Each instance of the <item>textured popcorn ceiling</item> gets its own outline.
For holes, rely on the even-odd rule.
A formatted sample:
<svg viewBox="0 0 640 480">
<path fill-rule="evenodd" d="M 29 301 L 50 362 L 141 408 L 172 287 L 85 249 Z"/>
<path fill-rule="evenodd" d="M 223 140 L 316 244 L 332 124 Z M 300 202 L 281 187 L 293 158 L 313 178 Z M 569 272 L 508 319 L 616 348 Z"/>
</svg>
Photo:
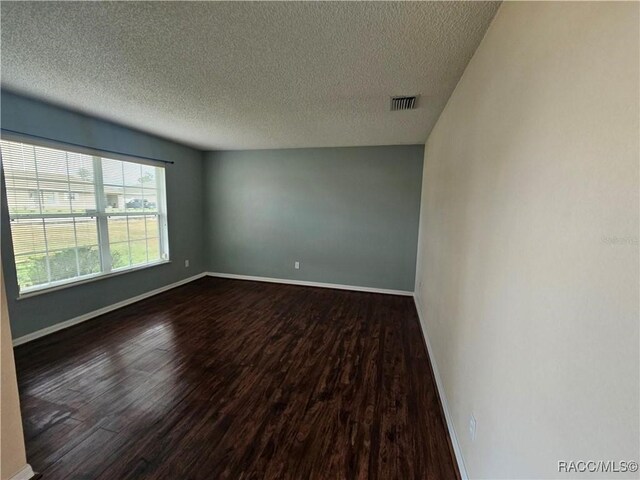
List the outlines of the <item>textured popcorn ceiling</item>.
<svg viewBox="0 0 640 480">
<path fill-rule="evenodd" d="M 239 149 L 400 144 L 423 144 L 500 4 L 487 2 L 316 3 L 312 2 L 256 3 L 232 2 L 1 2 L 2 87 L 205 149 Z M 420 94 L 417 111 L 389 112 L 389 95 Z"/>
</svg>

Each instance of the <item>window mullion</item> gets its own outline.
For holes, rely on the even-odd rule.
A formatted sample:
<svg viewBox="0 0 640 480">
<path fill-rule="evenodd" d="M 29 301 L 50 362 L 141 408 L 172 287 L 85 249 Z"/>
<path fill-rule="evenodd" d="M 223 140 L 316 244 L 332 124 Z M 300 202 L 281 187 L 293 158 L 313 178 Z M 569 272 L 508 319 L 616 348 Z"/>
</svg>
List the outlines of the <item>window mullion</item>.
<svg viewBox="0 0 640 480">
<path fill-rule="evenodd" d="M 72 218 L 74 234 L 75 253 L 76 263 L 76 273 L 79 277 L 81 273 L 78 246 L 78 241 L 77 234 L 76 221 L 74 217 L 70 217 Z M 67 189 L 69 200 L 69 208 L 72 215 L 73 213 L 73 205 L 71 197 L 71 190 L 69 168 L 69 157 L 68 152 L 65 152 L 66 163 L 67 181 Z"/>
<path fill-rule="evenodd" d="M 38 194 L 38 204 L 43 230 L 43 235 L 45 251 L 45 261 L 47 272 L 47 283 L 50 283 L 52 280 L 50 260 L 49 255 L 47 229 L 47 225 L 45 220 L 42 215 L 43 215 L 43 211 L 42 206 L 43 202 L 42 193 L 40 189 L 40 181 L 38 167 L 38 160 L 35 146 L 32 146 L 33 150 L 34 162 L 35 175 L 36 181 L 36 186 Z M 24 149 L 24 145 L 22 148 Z"/>
<path fill-rule="evenodd" d="M 157 196 L 156 201 L 156 206 L 158 222 L 159 249 L 161 258 L 165 260 L 169 258 L 169 247 L 168 230 L 166 204 L 166 182 L 164 169 L 158 168 L 156 171 L 156 192 Z"/>
<path fill-rule="evenodd" d="M 108 221 L 106 213 L 106 206 L 101 157 L 93 156 L 94 179 L 96 210 L 96 215 L 98 231 L 98 245 L 100 253 L 101 263 L 103 273 L 109 273 L 112 268 L 112 260 L 110 251 L 108 227 Z"/>
<path fill-rule="evenodd" d="M 123 182 L 123 195 L 125 203 L 125 210 L 126 216 L 125 214 L 126 223 L 127 239 L 128 265 L 131 266 L 133 262 L 132 263 L 131 246 L 131 242 L 129 226 L 129 213 L 126 204 L 127 192 L 125 171 L 123 162 L 121 162 L 121 167 Z"/>
</svg>

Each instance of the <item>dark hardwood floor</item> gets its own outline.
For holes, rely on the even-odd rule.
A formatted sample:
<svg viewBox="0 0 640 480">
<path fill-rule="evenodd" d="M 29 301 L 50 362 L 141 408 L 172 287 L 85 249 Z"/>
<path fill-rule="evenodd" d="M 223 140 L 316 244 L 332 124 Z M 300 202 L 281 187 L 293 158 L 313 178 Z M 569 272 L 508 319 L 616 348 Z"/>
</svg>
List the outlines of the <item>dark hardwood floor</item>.
<svg viewBox="0 0 640 480">
<path fill-rule="evenodd" d="M 412 298 L 405 297 L 222 279 L 204 278 L 15 349 L 29 463 L 47 480 L 66 479 L 296 479 L 455 479 L 458 475 Z"/>
</svg>

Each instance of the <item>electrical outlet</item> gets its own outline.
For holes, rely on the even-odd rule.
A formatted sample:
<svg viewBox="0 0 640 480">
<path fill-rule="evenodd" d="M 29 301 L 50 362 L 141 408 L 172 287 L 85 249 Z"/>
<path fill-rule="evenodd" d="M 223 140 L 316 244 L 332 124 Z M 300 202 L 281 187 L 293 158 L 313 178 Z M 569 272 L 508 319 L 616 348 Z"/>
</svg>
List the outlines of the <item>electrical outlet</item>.
<svg viewBox="0 0 640 480">
<path fill-rule="evenodd" d="M 468 428 L 471 440 L 471 441 L 475 441 L 476 436 L 477 422 L 473 414 L 472 414 L 469 419 L 469 423 Z"/>
<path fill-rule="evenodd" d="M 294 264 L 294 268 L 296 269 L 300 269 L 300 263 L 299 261 L 295 261 Z"/>
<path fill-rule="evenodd" d="M 190 265 L 190 263 L 188 259 L 186 259 L 185 262 L 185 268 L 188 268 Z"/>
</svg>

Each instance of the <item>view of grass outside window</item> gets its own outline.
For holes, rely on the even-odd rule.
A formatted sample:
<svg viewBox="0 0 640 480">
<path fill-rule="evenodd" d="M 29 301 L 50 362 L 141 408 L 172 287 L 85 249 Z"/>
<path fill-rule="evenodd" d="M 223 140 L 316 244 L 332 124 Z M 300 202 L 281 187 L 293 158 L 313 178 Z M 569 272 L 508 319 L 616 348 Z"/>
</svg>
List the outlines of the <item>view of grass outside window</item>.
<svg viewBox="0 0 640 480">
<path fill-rule="evenodd" d="M 21 293 L 160 262 L 168 259 L 167 221 L 166 217 L 164 168 L 9 141 L 2 140 L 0 144 L 17 274 Z"/>
</svg>

